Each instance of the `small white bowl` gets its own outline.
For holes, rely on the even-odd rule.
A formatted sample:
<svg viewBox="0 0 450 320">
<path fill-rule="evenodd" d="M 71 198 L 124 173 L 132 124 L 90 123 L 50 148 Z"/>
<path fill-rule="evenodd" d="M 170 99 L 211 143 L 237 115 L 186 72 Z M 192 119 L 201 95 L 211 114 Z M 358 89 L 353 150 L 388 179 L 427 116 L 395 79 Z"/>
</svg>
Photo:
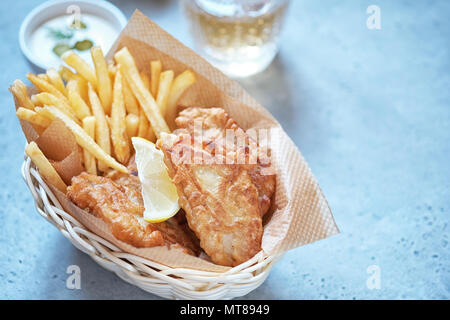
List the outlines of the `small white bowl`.
<svg viewBox="0 0 450 320">
<path fill-rule="evenodd" d="M 107 1 L 91 0 L 51 0 L 44 3 L 33 9 L 25 18 L 21 25 L 19 33 L 19 42 L 22 52 L 33 67 L 41 71 L 55 66 L 48 65 L 36 56 L 30 48 L 30 43 L 31 35 L 45 22 L 53 18 L 61 16 L 68 15 L 67 11 L 70 6 L 79 6 L 81 14 L 86 13 L 98 16 L 109 22 L 117 32 L 117 37 L 127 23 L 127 20 L 123 13 L 115 6 Z M 102 47 L 102 49 L 105 53 L 110 49 Z"/>
</svg>

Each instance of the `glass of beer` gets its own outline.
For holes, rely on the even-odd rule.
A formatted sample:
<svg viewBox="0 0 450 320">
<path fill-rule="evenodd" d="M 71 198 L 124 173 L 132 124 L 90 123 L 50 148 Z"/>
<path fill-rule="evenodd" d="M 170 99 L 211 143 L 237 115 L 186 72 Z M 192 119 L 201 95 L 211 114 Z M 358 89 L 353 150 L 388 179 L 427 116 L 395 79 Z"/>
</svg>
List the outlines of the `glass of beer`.
<svg viewBox="0 0 450 320">
<path fill-rule="evenodd" d="M 269 65 L 277 54 L 279 37 L 289 0 L 182 0 L 182 7 L 190 26 L 196 50 L 215 66 L 231 77 L 235 78 L 246 77 L 262 71 Z"/>
</svg>

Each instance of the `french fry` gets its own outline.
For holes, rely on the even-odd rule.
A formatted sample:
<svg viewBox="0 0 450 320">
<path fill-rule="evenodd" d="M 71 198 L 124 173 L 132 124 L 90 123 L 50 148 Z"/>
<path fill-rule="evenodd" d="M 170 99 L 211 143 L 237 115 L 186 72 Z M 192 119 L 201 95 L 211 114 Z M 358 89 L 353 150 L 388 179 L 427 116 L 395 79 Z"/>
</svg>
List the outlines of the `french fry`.
<svg viewBox="0 0 450 320">
<path fill-rule="evenodd" d="M 47 109 L 46 109 L 44 105 L 43 107 L 35 107 L 35 112 L 40 115 L 49 119 L 53 121 L 55 118 L 55 116 Z M 54 106 L 50 106 L 53 107 L 54 109 Z"/>
<path fill-rule="evenodd" d="M 129 113 L 134 114 L 138 116 L 140 112 L 139 110 L 140 110 L 139 104 L 130 87 L 127 80 L 124 75 L 122 69 L 121 71 L 122 75 L 123 89 L 123 93 L 125 105 L 128 114 Z"/>
<path fill-rule="evenodd" d="M 105 114 L 106 121 L 108 125 L 108 126 L 110 129 L 111 131 L 111 120 L 110 116 L 106 115 Z"/>
<path fill-rule="evenodd" d="M 110 132 L 105 113 L 100 101 L 98 97 L 91 84 L 89 82 L 88 87 L 88 91 L 92 112 L 96 120 L 96 132 L 95 136 L 97 144 L 103 149 L 106 154 L 111 155 L 111 149 Z M 106 168 L 104 163 L 99 162 L 98 166 L 101 171 L 105 171 Z"/>
<path fill-rule="evenodd" d="M 114 82 L 115 74 L 118 68 L 117 67 L 112 61 L 109 61 L 107 64 L 108 72 L 110 79 L 111 83 L 113 83 Z"/>
<path fill-rule="evenodd" d="M 97 79 L 94 71 L 88 63 L 83 60 L 80 56 L 73 52 L 74 51 L 69 50 L 64 53 L 61 57 L 67 64 L 73 68 L 84 78 L 94 86 L 94 88 L 97 88 Z"/>
<path fill-rule="evenodd" d="M 35 107 L 39 106 L 43 106 L 42 102 L 39 99 L 36 94 L 34 96 L 33 94 L 30 98 L 31 101 Z"/>
<path fill-rule="evenodd" d="M 34 141 L 28 144 L 25 149 L 26 154 L 30 157 L 32 161 L 36 166 L 38 168 L 39 172 L 43 177 L 46 180 L 54 186 L 60 191 L 65 193 L 67 186 L 54 168 L 49 161 L 42 152 Z"/>
<path fill-rule="evenodd" d="M 50 119 L 39 114 L 32 110 L 21 107 L 19 107 L 16 111 L 16 113 L 17 117 L 30 123 L 38 126 L 44 128 L 48 127 L 51 123 Z"/>
<path fill-rule="evenodd" d="M 112 86 L 110 77 L 108 71 L 108 67 L 102 51 L 99 46 L 95 46 L 91 48 L 91 54 L 93 63 L 94 63 L 97 81 L 98 87 L 98 94 L 101 102 L 106 114 L 110 114 L 111 110 L 112 94 Z"/>
<path fill-rule="evenodd" d="M 120 71 L 117 71 L 115 77 L 114 85 L 113 90 L 113 99 L 111 111 L 111 116 L 110 120 L 111 126 L 111 137 L 115 155 L 118 161 L 124 164 L 127 163 L 130 156 L 130 152 L 129 139 L 127 135 L 126 128 L 126 122 L 125 118 L 126 114 L 123 97 L 122 88 L 122 77 Z"/>
<path fill-rule="evenodd" d="M 138 132 L 139 124 L 139 116 L 136 115 L 132 113 L 131 113 L 126 116 L 126 122 L 127 134 L 129 138 L 137 136 Z"/>
<path fill-rule="evenodd" d="M 50 82 L 50 80 L 47 74 L 41 73 L 42 74 L 38 74 L 37 77 L 47 82 Z"/>
<path fill-rule="evenodd" d="M 146 135 L 145 138 L 150 141 L 155 142 L 156 142 L 156 137 L 154 132 L 151 127 L 149 127 Z"/>
<path fill-rule="evenodd" d="M 154 60 L 156 61 L 151 61 L 150 65 L 151 73 L 151 92 L 153 96 L 154 97 L 158 96 L 157 95 L 159 84 L 160 74 L 162 69 L 162 65 L 160 60 Z"/>
<path fill-rule="evenodd" d="M 140 137 L 146 138 L 148 132 L 149 126 L 149 122 L 143 110 L 141 110 L 141 112 L 139 116 L 139 124 L 138 131 L 137 135 Z"/>
<path fill-rule="evenodd" d="M 59 73 L 53 68 L 49 68 L 46 73 L 48 77 L 48 81 L 57 89 L 64 95 L 67 96 L 66 88 L 65 87 L 61 77 Z"/>
<path fill-rule="evenodd" d="M 10 90 L 14 95 L 16 98 L 20 106 L 28 109 L 32 110 L 34 109 L 34 105 L 31 100 L 28 94 L 26 85 L 21 81 L 19 80 L 15 80 L 13 84 L 10 89 Z"/>
<path fill-rule="evenodd" d="M 46 106 L 43 108 L 39 108 L 38 113 L 51 116 L 53 119 L 57 118 L 64 122 L 74 135 L 79 145 L 90 152 L 95 158 L 112 168 L 117 170 L 123 173 L 129 173 L 126 167 L 119 163 L 112 157 L 101 148 L 90 136 L 83 128 L 58 109 L 52 106 Z M 100 110 L 104 110 L 101 107 Z"/>
<path fill-rule="evenodd" d="M 71 70 L 65 66 L 61 66 L 58 71 L 63 80 L 67 82 L 72 79 L 75 75 L 75 73 Z"/>
<path fill-rule="evenodd" d="M 162 132 L 170 132 L 166 122 L 161 114 L 154 98 L 146 88 L 141 79 L 133 58 L 126 47 L 124 47 L 115 54 L 115 59 L 123 68 L 125 72 L 123 74 L 127 79 L 132 91 L 138 100 L 148 119 L 156 136 L 159 137 Z"/>
<path fill-rule="evenodd" d="M 71 80 L 75 80 L 78 84 L 77 89 L 79 93 L 79 94 L 85 102 L 88 102 L 87 86 L 87 82 L 83 77 L 78 74 L 73 73 L 70 69 L 64 66 L 60 66 L 62 67 L 58 70 L 62 78 L 67 82 Z"/>
<path fill-rule="evenodd" d="M 85 148 L 83 149 L 84 161 L 84 165 L 87 172 L 94 175 L 97 175 L 97 169 L 96 160 L 94 156 Z M 95 126 L 96 120 L 94 116 L 88 116 L 84 118 L 83 119 L 82 123 L 84 131 L 94 140 L 95 140 Z"/>
<path fill-rule="evenodd" d="M 85 102 L 85 103 L 89 105 L 88 88 L 88 82 L 82 77 L 78 74 L 75 74 L 74 80 L 77 82 L 77 89 L 80 96 Z"/>
<path fill-rule="evenodd" d="M 69 103 L 47 92 L 42 92 L 32 96 L 32 100 L 34 101 L 36 105 L 51 105 L 56 107 L 62 111 L 75 121 L 79 122 L 75 115 L 75 114 Z"/>
<path fill-rule="evenodd" d="M 157 104 L 162 115 L 165 115 L 166 111 L 166 107 L 169 95 L 173 80 L 174 76 L 174 72 L 172 70 L 168 70 L 166 71 L 165 71 L 160 74 L 159 85 L 156 101 Z"/>
<path fill-rule="evenodd" d="M 145 113 L 141 110 L 141 113 L 139 117 L 139 122 L 137 136 L 147 139 L 147 140 L 155 142 L 156 141 L 156 137 L 146 116 L 145 117 Z"/>
<path fill-rule="evenodd" d="M 146 73 L 142 72 L 140 72 L 140 75 L 143 83 L 147 90 L 150 92 L 150 79 L 147 75 Z"/>
<path fill-rule="evenodd" d="M 91 112 L 89 107 L 82 98 L 79 93 L 78 82 L 74 79 L 70 79 L 72 80 L 69 80 L 66 86 L 67 90 L 68 98 L 74 112 L 79 119 L 82 120 L 86 117 L 90 116 Z"/>
<path fill-rule="evenodd" d="M 187 70 L 177 76 L 173 82 L 167 103 L 166 114 L 165 112 L 165 117 L 171 129 L 175 129 L 175 120 L 177 113 L 177 105 L 178 101 L 187 89 L 196 82 L 196 76 L 191 70 Z"/>
<path fill-rule="evenodd" d="M 40 78 L 32 73 L 27 73 L 27 77 L 36 87 L 40 92 L 46 92 L 53 95 L 63 101 L 67 103 L 68 103 L 68 101 L 66 97 L 54 86 L 49 82 Z"/>
</svg>

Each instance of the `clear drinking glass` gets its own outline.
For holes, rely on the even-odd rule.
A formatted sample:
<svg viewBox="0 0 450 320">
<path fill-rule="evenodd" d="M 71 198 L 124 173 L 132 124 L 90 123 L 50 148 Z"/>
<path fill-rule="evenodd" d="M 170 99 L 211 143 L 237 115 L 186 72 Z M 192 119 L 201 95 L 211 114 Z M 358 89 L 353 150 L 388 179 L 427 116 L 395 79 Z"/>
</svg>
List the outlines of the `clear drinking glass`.
<svg viewBox="0 0 450 320">
<path fill-rule="evenodd" d="M 289 0 L 183 0 L 182 4 L 184 12 L 190 25 L 195 47 L 197 51 L 214 65 L 231 77 L 246 77 L 257 73 L 265 69 L 273 60 L 278 50 L 278 41 L 285 13 Z"/>
</svg>

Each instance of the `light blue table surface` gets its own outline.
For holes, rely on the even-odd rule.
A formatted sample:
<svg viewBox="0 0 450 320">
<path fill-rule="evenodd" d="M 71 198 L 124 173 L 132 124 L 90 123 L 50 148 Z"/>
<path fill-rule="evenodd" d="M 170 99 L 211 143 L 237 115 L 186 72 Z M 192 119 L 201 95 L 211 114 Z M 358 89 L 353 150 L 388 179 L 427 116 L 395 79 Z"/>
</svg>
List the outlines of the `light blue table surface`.
<svg viewBox="0 0 450 320">
<path fill-rule="evenodd" d="M 450 175 L 450 1 L 420 1 L 294 0 L 287 18 L 280 52 L 273 64 L 263 73 L 239 82 L 259 101 L 270 110 L 298 146 L 315 174 L 331 206 L 341 234 L 288 252 L 274 268 L 265 283 L 244 298 L 254 299 L 450 299 L 449 251 Z M 17 78 L 25 79 L 25 75 L 30 69 L 20 51 L 18 43 L 18 32 L 21 21 L 39 1 L 2 1 L 0 15 L 0 210 L 0 299 L 153 299 L 157 297 L 126 283 L 79 251 L 54 228 L 35 212 L 33 200 L 20 175 L 25 140 L 15 117 L 12 99 L 6 88 Z M 191 41 L 176 1 L 136 1 L 113 1 L 129 17 L 137 7 L 177 38 L 189 45 Z M 366 26 L 366 9 L 372 3 L 381 8 L 381 30 L 369 30 Z M 66 270 L 69 265 L 78 265 L 81 270 L 81 290 L 66 289 Z M 369 289 L 365 283 L 370 276 L 367 270 L 372 265 L 379 266 L 381 289 Z"/>
</svg>

